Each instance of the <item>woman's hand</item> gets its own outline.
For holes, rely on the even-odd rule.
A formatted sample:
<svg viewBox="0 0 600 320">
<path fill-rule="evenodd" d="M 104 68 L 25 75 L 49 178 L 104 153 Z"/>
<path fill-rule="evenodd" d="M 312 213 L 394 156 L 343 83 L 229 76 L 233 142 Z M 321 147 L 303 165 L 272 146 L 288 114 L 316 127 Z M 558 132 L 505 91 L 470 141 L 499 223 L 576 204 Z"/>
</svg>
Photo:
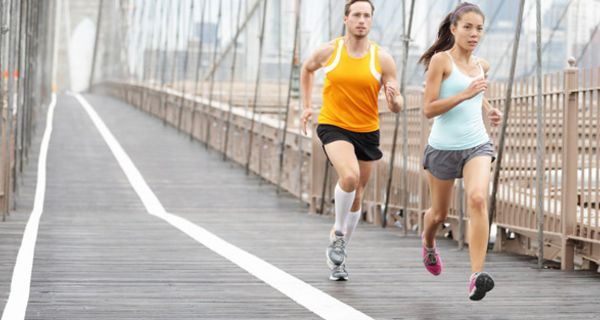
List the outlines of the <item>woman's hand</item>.
<svg viewBox="0 0 600 320">
<path fill-rule="evenodd" d="M 503 113 L 499 110 L 496 108 L 491 108 L 488 112 L 488 118 L 492 126 L 498 126 L 501 122 L 503 118 Z"/>
<path fill-rule="evenodd" d="M 488 85 L 488 81 L 484 78 L 479 78 L 471 82 L 471 83 L 468 88 L 463 91 L 463 93 L 465 100 L 469 99 L 473 97 L 486 90 L 487 90 Z"/>
</svg>

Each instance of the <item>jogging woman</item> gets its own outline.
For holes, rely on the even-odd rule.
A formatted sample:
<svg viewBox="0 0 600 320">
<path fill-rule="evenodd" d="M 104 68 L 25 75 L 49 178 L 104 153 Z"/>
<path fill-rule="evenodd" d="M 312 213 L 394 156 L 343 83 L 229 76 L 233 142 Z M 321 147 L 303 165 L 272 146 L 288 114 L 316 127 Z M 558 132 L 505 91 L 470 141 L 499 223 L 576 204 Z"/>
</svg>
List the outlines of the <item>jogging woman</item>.
<svg viewBox="0 0 600 320">
<path fill-rule="evenodd" d="M 485 17 L 479 7 L 470 3 L 462 3 L 447 15 L 440 25 L 436 42 L 422 55 L 419 62 L 424 64 L 427 70 L 424 97 L 424 113 L 427 118 L 434 118 L 434 122 L 424 154 L 423 165 L 427 172 L 432 205 L 424 215 L 424 230 L 422 235 L 423 251 L 423 261 L 427 270 L 434 275 L 439 275 L 442 271 L 442 261 L 437 250 L 434 239 L 439 226 L 445 221 L 448 213 L 455 179 L 463 177 L 468 211 L 470 216 L 468 238 L 472 274 L 469 280 L 469 299 L 480 300 L 495 286 L 492 277 L 484 271 L 484 265 L 489 235 L 488 226 L 487 201 L 491 167 L 495 152 L 483 122 L 483 111 L 493 126 L 498 125 L 502 118 L 502 113 L 488 104 L 483 95 L 489 84 L 485 76 L 490 68 L 488 62 L 472 54 L 482 37 Z"/>
</svg>

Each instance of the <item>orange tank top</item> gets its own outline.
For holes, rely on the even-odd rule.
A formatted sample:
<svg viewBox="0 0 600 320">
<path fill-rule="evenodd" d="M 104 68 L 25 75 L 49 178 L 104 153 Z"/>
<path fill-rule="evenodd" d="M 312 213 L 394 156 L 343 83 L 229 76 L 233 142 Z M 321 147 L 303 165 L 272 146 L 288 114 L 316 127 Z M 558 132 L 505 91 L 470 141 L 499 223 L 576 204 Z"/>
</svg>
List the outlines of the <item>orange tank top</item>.
<svg viewBox="0 0 600 320">
<path fill-rule="evenodd" d="M 335 42 L 335 49 L 324 68 L 325 78 L 323 92 L 323 104 L 317 123 L 334 125 L 353 132 L 371 132 L 379 129 L 378 105 L 378 94 L 381 87 L 381 69 L 378 58 L 378 46 L 372 43 L 367 54 L 361 58 L 353 58 L 347 52 L 344 45 L 344 38 L 338 38 Z"/>
</svg>

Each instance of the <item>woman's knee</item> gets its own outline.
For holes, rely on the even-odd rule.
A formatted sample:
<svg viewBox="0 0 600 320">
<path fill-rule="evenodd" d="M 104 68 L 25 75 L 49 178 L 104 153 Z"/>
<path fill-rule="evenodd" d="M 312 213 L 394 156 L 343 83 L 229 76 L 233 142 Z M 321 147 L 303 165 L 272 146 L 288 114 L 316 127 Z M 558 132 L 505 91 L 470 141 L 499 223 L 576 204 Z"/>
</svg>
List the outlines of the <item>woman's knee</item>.
<svg viewBox="0 0 600 320">
<path fill-rule="evenodd" d="M 443 210 L 435 208 L 430 208 L 428 214 L 429 212 L 430 217 L 436 225 L 444 222 L 445 221 L 448 214 L 448 210 Z"/>
<path fill-rule="evenodd" d="M 487 199 L 486 195 L 482 192 L 478 191 L 473 191 L 468 194 L 468 201 L 469 207 L 482 210 L 486 208 L 487 203 Z"/>
</svg>

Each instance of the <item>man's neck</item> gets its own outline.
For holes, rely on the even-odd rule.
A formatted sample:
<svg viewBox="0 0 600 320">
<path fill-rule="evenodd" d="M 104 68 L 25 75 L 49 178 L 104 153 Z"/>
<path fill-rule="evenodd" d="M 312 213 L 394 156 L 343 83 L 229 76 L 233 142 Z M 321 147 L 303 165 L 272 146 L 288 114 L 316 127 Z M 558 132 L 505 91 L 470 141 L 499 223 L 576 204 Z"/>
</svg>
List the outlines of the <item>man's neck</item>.
<svg viewBox="0 0 600 320">
<path fill-rule="evenodd" d="M 354 56 L 362 56 L 368 51 L 370 44 L 368 37 L 358 38 L 347 34 L 344 39 L 346 48 L 349 53 Z"/>
</svg>

